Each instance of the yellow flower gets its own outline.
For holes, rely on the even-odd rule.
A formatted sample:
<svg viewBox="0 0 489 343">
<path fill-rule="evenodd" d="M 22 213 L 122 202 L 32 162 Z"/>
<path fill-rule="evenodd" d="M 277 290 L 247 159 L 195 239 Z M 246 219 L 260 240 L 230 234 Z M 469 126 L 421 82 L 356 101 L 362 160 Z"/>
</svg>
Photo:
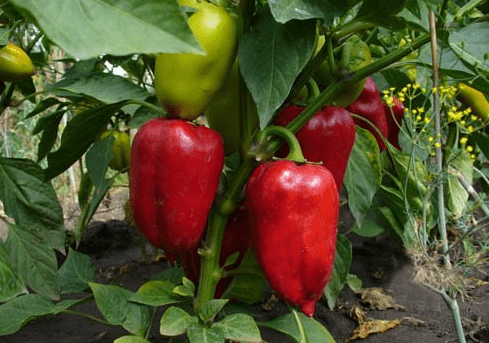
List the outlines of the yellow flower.
<svg viewBox="0 0 489 343">
<path fill-rule="evenodd" d="M 471 146 L 467 146 L 466 149 L 466 151 L 470 153 L 471 152 L 473 151 L 473 147 Z"/>
<path fill-rule="evenodd" d="M 438 91 L 439 90 L 435 87 L 433 87 L 432 90 L 433 93 L 437 93 Z"/>
<path fill-rule="evenodd" d="M 472 126 L 468 126 L 467 129 L 469 133 L 472 133 L 474 130 Z"/>
<path fill-rule="evenodd" d="M 416 120 L 420 121 L 422 118 L 420 115 L 417 115 L 416 118 Z"/>
<path fill-rule="evenodd" d="M 434 148 L 440 148 L 441 147 L 441 143 L 440 142 L 436 142 L 434 146 L 436 147 Z"/>
<path fill-rule="evenodd" d="M 424 113 L 425 111 L 426 110 L 422 107 L 418 107 L 417 110 L 419 113 Z"/>
<path fill-rule="evenodd" d="M 415 114 L 419 112 L 415 109 L 413 109 L 412 112 L 414 114 Z"/>
<path fill-rule="evenodd" d="M 394 101 L 393 97 L 390 97 L 386 98 L 386 104 L 390 107 L 392 107 L 394 105 Z"/>
<path fill-rule="evenodd" d="M 477 121 L 478 117 L 474 115 L 471 115 L 471 120 L 473 121 Z"/>
<path fill-rule="evenodd" d="M 428 138 L 429 142 L 433 142 L 434 141 L 434 137 L 432 136 L 431 136 Z"/>
<path fill-rule="evenodd" d="M 424 121 L 425 123 L 429 123 L 430 122 L 430 118 L 426 117 L 425 116 Z"/>
<path fill-rule="evenodd" d="M 460 144 L 463 145 L 465 145 L 468 140 L 468 138 L 466 137 L 462 137 L 460 140 Z"/>
</svg>

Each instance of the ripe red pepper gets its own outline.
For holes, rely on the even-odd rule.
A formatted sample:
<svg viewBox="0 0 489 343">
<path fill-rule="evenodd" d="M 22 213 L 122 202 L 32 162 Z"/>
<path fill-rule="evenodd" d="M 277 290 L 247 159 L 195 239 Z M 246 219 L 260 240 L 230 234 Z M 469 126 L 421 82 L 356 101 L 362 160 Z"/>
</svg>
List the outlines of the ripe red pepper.
<svg viewBox="0 0 489 343">
<path fill-rule="evenodd" d="M 334 261 L 339 210 L 339 196 L 332 173 L 321 165 L 305 164 L 298 165 L 289 159 L 262 163 L 251 174 L 246 187 L 246 207 L 248 208 L 251 228 L 252 242 L 259 263 L 270 285 L 284 301 L 298 307 L 308 316 L 314 316 L 315 304 L 321 297 L 332 270 Z"/>
<path fill-rule="evenodd" d="M 375 84 L 372 78 L 367 78 L 365 86 L 359 97 L 351 104 L 346 109 L 349 111 L 362 117 L 363 117 L 373 123 L 384 137 L 388 138 L 388 127 L 384 105 L 381 98 L 380 93 Z M 355 124 L 370 131 L 376 137 L 381 151 L 385 150 L 385 145 L 382 139 L 376 131 L 367 123 L 360 119 L 354 118 Z"/>
<path fill-rule="evenodd" d="M 397 97 L 393 97 L 393 104 L 390 108 L 386 103 L 384 105 L 388 127 L 388 141 L 395 147 L 400 150 L 401 148 L 399 144 L 399 136 L 400 128 L 402 124 L 402 119 L 404 115 L 404 108 L 403 104 Z"/>
<path fill-rule="evenodd" d="M 355 141 L 355 125 L 352 117 L 348 111 L 341 107 L 325 106 L 314 115 L 296 134 L 296 136 L 300 144 L 303 154 L 307 161 L 314 162 L 322 162 L 324 167 L 331 171 L 335 180 L 337 189 L 341 189 L 350 154 Z M 275 125 L 286 126 L 302 112 L 304 108 L 293 105 L 290 105 L 278 114 L 274 121 Z M 288 154 L 288 148 L 285 144 L 277 151 L 277 156 L 284 157 Z"/>
<path fill-rule="evenodd" d="M 221 247 L 219 266 L 223 267 L 227 259 L 234 253 L 239 253 L 238 257 L 235 263 L 225 267 L 225 271 L 236 269 L 241 263 L 245 255 L 251 246 L 251 241 L 248 217 L 248 210 L 242 205 L 237 207 L 229 219 L 225 230 Z M 197 285 L 200 276 L 201 262 L 201 258 L 196 247 L 196 249 L 186 251 L 181 254 L 181 263 L 187 277 Z M 220 298 L 230 283 L 233 278 L 227 277 L 220 280 L 216 289 L 215 297 Z"/>
<path fill-rule="evenodd" d="M 196 126 L 183 120 L 158 118 L 146 122 L 135 135 L 131 150 L 130 175 L 130 199 L 133 211 L 134 221 L 139 229 L 153 245 L 168 252 L 177 252 L 194 248 L 201 242 L 208 214 L 217 191 L 224 161 L 224 148 L 222 139 L 218 133 L 204 126 Z"/>
</svg>

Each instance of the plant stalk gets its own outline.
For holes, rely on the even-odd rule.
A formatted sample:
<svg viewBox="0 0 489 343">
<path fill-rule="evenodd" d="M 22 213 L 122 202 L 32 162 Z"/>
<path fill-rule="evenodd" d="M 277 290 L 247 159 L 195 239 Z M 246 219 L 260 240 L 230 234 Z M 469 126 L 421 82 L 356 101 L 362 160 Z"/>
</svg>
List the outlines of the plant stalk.
<svg viewBox="0 0 489 343">
<path fill-rule="evenodd" d="M 429 16 L 431 39 L 431 43 L 433 70 L 433 85 L 437 91 L 433 93 L 433 103 L 435 119 L 436 149 L 436 168 L 438 176 L 443 174 L 443 157 L 441 137 L 441 114 L 438 95 L 439 85 L 439 75 L 437 45 L 436 21 L 434 12 L 430 9 Z M 442 242 L 442 251 L 444 255 L 444 263 L 446 268 L 451 268 L 450 258 L 448 253 L 448 243 L 446 229 L 446 224 L 444 198 L 444 186 L 442 181 L 438 186 L 438 191 L 437 195 L 438 204 L 439 226 L 440 238 Z M 451 311 L 455 326 L 458 338 L 460 343 L 466 342 L 457 301 L 454 297 L 450 297 L 444 290 L 440 290 L 440 293 L 444 299 Z"/>
</svg>

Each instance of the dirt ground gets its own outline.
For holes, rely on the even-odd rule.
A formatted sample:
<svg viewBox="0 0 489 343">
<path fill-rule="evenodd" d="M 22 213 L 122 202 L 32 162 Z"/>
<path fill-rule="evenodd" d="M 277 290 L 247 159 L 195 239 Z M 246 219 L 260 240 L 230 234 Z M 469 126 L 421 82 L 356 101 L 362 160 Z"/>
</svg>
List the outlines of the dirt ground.
<svg viewBox="0 0 489 343">
<path fill-rule="evenodd" d="M 315 318 L 325 325 L 338 343 L 346 341 L 358 324 L 350 315 L 355 305 L 362 310 L 367 319 L 382 320 L 402 319 L 400 325 L 383 333 L 371 335 L 367 338 L 355 342 L 376 343 L 403 343 L 424 342 L 435 343 L 458 342 L 449 309 L 440 295 L 429 289 L 413 283 L 413 267 L 410 260 L 392 237 L 387 235 L 369 239 L 351 236 L 354 257 L 351 272 L 361 278 L 364 288 L 380 287 L 399 305 L 396 309 L 377 310 L 360 301 L 360 297 L 348 288 L 343 289 L 334 311 L 329 310 L 324 301 L 318 302 Z M 98 272 L 98 282 L 113 282 L 128 289 L 135 290 L 152 276 L 168 267 L 168 263 L 164 260 L 150 264 L 144 263 L 138 243 L 136 230 L 124 221 L 123 207 L 128 192 L 117 192 L 101 205 L 87 232 L 81 251 L 89 254 Z M 126 333 L 120 327 L 107 327 L 76 315 L 63 314 L 33 320 L 16 334 L 0 337 L 0 343 L 16 343 L 20 342 L 39 343 L 81 343 L 110 342 Z M 480 286 L 469 290 L 467 300 L 459 302 L 467 342 L 489 343 L 489 286 L 482 282 Z M 262 302 L 252 307 L 258 320 L 272 319 L 286 312 L 285 306 L 279 301 L 270 301 L 270 294 L 265 294 Z M 262 339 L 269 343 L 285 343 L 292 342 L 282 335 L 268 330 L 262 330 Z M 76 309 L 96 316 L 101 316 L 93 302 L 79 305 Z M 158 334 L 159 315 L 156 320 L 150 340 L 155 343 L 171 342 Z M 77 214 L 76 205 L 65 209 L 67 227 L 73 224 Z M 489 281 L 489 266 L 486 265 L 477 276 L 482 281 Z"/>
</svg>

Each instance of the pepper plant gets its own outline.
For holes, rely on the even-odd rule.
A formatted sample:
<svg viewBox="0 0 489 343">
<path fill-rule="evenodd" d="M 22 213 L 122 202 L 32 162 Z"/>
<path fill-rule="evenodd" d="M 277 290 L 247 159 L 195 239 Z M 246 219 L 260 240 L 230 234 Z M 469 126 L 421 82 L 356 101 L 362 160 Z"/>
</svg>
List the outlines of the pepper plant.
<svg viewBox="0 0 489 343">
<path fill-rule="evenodd" d="M 75 304 L 94 299 L 107 325 L 120 325 L 129 333 L 115 342 L 151 342 L 150 328 L 158 324 L 161 336 L 185 336 L 190 342 L 261 341 L 259 326 L 278 330 L 297 342 L 335 342 L 328 330 L 313 317 L 316 303 L 324 298 L 331 309 L 344 286 L 357 288 L 362 281 L 348 272 L 353 252 L 347 233 L 373 237 L 390 228 L 408 250 L 442 242 L 441 254 L 449 261 L 444 213 L 453 218 L 467 213 L 465 188 L 473 181 L 467 177 L 477 166 L 486 181 L 488 155 L 483 97 L 489 92 L 487 42 L 478 41 L 488 28 L 483 1 L 393 0 L 212 1 L 202 0 L 79 0 L 80 7 L 66 6 L 66 0 L 1 1 L 2 47 L 13 41 L 24 45 L 38 72 L 32 77 L 30 68 L 22 71 L 22 82 L 3 70 L 1 109 L 15 108 L 14 93 L 34 105 L 26 117 L 38 119 L 33 133 L 40 136 L 37 161 L 7 156 L 0 157 L 1 198 L 9 221 L 6 241 L 0 241 L 0 302 L 0 335 L 13 334 L 32 318 L 69 312 Z M 118 286 L 97 283 L 88 257 L 76 251 L 86 226 L 117 175 L 108 169 L 116 147 L 114 137 L 102 138 L 108 129 L 135 130 L 129 171 L 130 203 L 135 224 L 148 241 L 174 259 L 177 267 L 157 275 L 134 292 Z M 74 241 L 65 229 L 60 203 L 51 182 L 82 158 L 85 162 L 84 175 L 87 181 L 79 196 L 83 210 L 74 231 Z M 468 102 L 466 91 L 460 91 L 460 101 L 481 117 L 475 133 L 454 124 L 436 96 L 439 80 L 470 85 L 482 93 Z M 259 323 L 247 312 L 237 310 L 231 299 L 250 306 L 261 298 L 266 281 L 291 311 L 269 322 Z M 54 47 L 66 53 L 67 69 L 60 78 L 40 88 L 33 80 L 51 70 L 44 53 Z M 460 341 L 464 341 L 452 286 L 428 284 L 442 294 L 452 309 Z M 339 196 L 345 197 L 354 225 L 338 234 Z M 412 77 L 433 91 L 414 97 Z M 64 294 L 89 291 L 89 297 L 69 301 Z M 234 228 L 237 219 L 243 235 L 233 239 Z M 444 172 L 469 170 L 458 179 Z M 460 148 L 470 140 L 472 156 Z M 160 306 L 168 306 L 160 318 L 154 318 Z M 435 134 L 426 142 L 423 135 L 429 128 Z M 443 109 L 448 115 L 445 127 L 440 123 Z M 55 251 L 66 256 L 59 266 Z M 63 117 L 68 121 L 57 139 Z M 279 152 L 284 141 L 290 152 Z M 439 199 L 436 203 L 430 197 L 436 191 Z M 331 117 L 336 123 L 330 137 Z M 435 157 L 436 169 L 428 163 Z M 446 183 L 452 192 L 442 191 Z"/>
</svg>

